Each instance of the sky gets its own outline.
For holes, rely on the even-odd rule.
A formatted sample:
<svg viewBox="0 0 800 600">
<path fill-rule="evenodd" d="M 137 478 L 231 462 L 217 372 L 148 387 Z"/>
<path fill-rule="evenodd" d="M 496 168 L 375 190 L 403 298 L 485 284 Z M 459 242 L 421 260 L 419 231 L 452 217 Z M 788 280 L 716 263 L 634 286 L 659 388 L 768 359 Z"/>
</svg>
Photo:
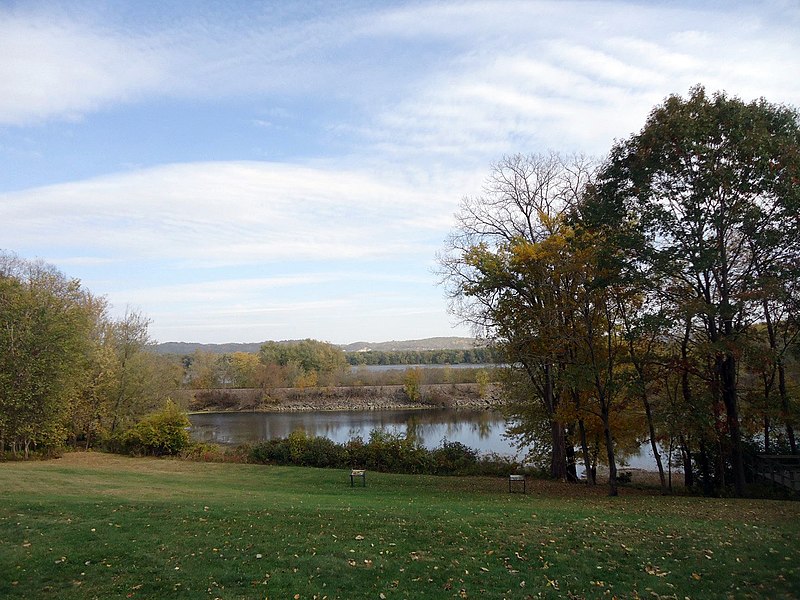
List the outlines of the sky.
<svg viewBox="0 0 800 600">
<path fill-rule="evenodd" d="M 409 2 L 173 0 L 39 2 L 0 0 L 0 250 L 49 262 L 110 302 L 114 317 L 133 309 L 147 315 L 154 340 L 214 343 L 313 338 L 338 343 L 397 340 L 472 334 L 451 314 L 435 263 L 464 196 L 477 196 L 493 162 L 515 153 L 578 152 L 601 157 L 618 141 L 640 130 L 650 110 L 671 94 L 686 95 L 695 84 L 750 100 L 761 96 L 774 103 L 800 105 L 800 4 L 795 1 L 541 1 Z"/>
</svg>

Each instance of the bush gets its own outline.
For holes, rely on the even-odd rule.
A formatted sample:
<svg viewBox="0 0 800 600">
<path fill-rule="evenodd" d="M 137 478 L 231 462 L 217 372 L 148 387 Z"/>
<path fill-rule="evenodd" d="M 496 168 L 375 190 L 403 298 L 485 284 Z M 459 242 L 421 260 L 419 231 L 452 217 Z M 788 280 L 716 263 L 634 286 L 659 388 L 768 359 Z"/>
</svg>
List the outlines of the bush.
<svg viewBox="0 0 800 600">
<path fill-rule="evenodd" d="M 249 456 L 250 461 L 255 463 L 270 464 L 291 464 L 291 455 L 288 438 L 279 438 L 258 443 L 252 446 Z"/>
<path fill-rule="evenodd" d="M 345 468 L 348 463 L 348 453 L 344 447 L 324 437 L 308 437 L 304 431 L 299 430 L 294 432 L 288 438 L 274 439 L 256 444 L 250 449 L 249 456 L 251 462 L 286 465 L 292 465 L 326 468 Z"/>
<path fill-rule="evenodd" d="M 190 407 L 194 410 L 201 410 L 210 407 L 228 409 L 233 408 L 239 405 L 239 400 L 234 394 L 225 390 L 215 389 L 197 391 L 190 403 Z"/>
<path fill-rule="evenodd" d="M 510 472 L 523 472 L 522 465 L 510 458 L 494 454 L 479 456 L 477 452 L 461 443 L 444 441 L 439 448 L 428 450 L 417 442 L 402 435 L 381 430 L 373 430 L 367 443 L 360 437 L 353 438 L 344 444 L 338 444 L 324 437 L 308 437 L 304 431 L 295 431 L 286 438 L 265 441 L 250 447 L 248 456 L 251 463 L 293 465 L 326 468 L 361 468 L 374 471 L 414 474 L 507 476 Z"/>
<path fill-rule="evenodd" d="M 478 462 L 478 455 L 476 451 L 459 442 L 450 442 L 445 439 L 440 447 L 432 451 L 431 455 L 434 474 L 460 475 L 473 474 L 476 470 Z"/>
<path fill-rule="evenodd" d="M 179 454 L 181 458 L 186 460 L 202 462 L 247 463 L 251 448 L 247 445 L 241 445 L 233 447 L 226 447 L 211 443 L 192 443 Z"/>
<path fill-rule="evenodd" d="M 121 433 L 112 443 L 119 451 L 139 455 L 152 455 L 157 456 L 178 454 L 190 446 L 190 440 L 188 430 L 190 423 L 186 415 L 172 400 L 168 400 L 163 409 L 146 417 L 133 427 Z"/>
<path fill-rule="evenodd" d="M 369 441 L 366 447 L 366 468 L 371 470 L 414 474 L 428 472 L 430 461 L 430 452 L 415 441 L 399 434 L 387 432 L 383 430 L 376 429 L 371 432 Z"/>
</svg>

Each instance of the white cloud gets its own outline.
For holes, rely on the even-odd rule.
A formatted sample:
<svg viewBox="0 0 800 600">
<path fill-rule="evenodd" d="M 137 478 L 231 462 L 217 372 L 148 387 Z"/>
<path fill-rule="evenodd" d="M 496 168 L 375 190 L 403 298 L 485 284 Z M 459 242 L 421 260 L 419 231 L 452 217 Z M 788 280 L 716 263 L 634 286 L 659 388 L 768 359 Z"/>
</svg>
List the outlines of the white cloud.
<svg viewBox="0 0 800 600">
<path fill-rule="evenodd" d="M 78 118 L 109 103 L 139 99 L 145 94 L 157 92 L 167 79 L 169 68 L 164 62 L 164 41 L 159 39 L 121 35 L 94 30 L 73 21 L 61 20 L 55 23 L 43 18 L 29 20 L 0 11 L 0 79 L 3 89 L 0 99 L 0 124 L 18 125 L 49 118 Z"/>
<path fill-rule="evenodd" d="M 418 91 L 389 104 L 363 132 L 379 149 L 405 159 L 422 154 L 478 159 L 510 152 L 555 149 L 604 153 L 613 141 L 639 129 L 650 109 L 671 93 L 685 94 L 693 84 L 702 83 L 710 90 L 722 89 L 748 99 L 763 95 L 776 102 L 800 103 L 800 45 L 798 13 L 776 3 L 757 12 L 747 5 L 705 6 L 593 2 L 540 2 L 523 4 L 481 3 L 465 4 L 454 27 L 463 40 L 471 35 L 475 41 L 446 66 L 427 71 L 425 84 L 417 86 Z M 424 5 L 387 21 L 398 31 L 414 23 L 431 38 L 437 34 L 435 24 L 454 7 L 436 8 Z M 440 37 L 448 39 L 456 34 L 449 30 Z"/>
<path fill-rule="evenodd" d="M 283 261 L 360 259 L 426 252 L 418 246 L 432 233 L 436 234 L 457 200 L 450 190 L 412 188 L 408 182 L 385 173 L 371 174 L 278 164 L 248 162 L 180 164 L 0 195 L 0 221 L 15 224 L 4 234 L 6 245 L 22 250 L 35 247 L 46 240 L 49 247 L 61 249 L 62 260 L 77 261 L 87 255 L 101 261 L 111 259 L 168 259 L 186 265 L 202 267 Z"/>
<path fill-rule="evenodd" d="M 686 93 L 696 82 L 748 98 L 800 104 L 800 12 L 790 3 L 674 3 L 537 1 L 527 2 L 476 2 L 321 3 L 316 6 L 240 3 L 232 11 L 198 3 L 176 19 L 158 19 L 159 7 L 142 20 L 115 16 L 119 6 L 139 17 L 139 3 L 103 5 L 87 2 L 74 9 L 0 8 L 0 124 L 37 134 L 1 138 L 0 151 L 16 164 L 48 160 L 46 123 L 82 119 L 70 129 L 86 135 L 98 110 L 107 123 L 127 117 L 118 107 L 137 103 L 156 114 L 165 99 L 174 111 L 185 100 L 213 111 L 242 110 L 235 117 L 276 145 L 279 156 L 306 156 L 291 163 L 215 160 L 215 140 L 196 136 L 209 162 L 186 162 L 182 139 L 166 152 L 175 163 L 0 194 L 0 231 L 3 245 L 27 257 L 41 256 L 86 279 L 95 293 L 108 293 L 115 305 L 138 304 L 157 321 L 153 333 L 162 339 L 198 338 L 186 332 L 206 332 L 206 341 L 314 336 L 343 341 L 447 334 L 444 301 L 429 276 L 430 263 L 452 223 L 452 216 L 462 195 L 478 193 L 488 165 L 506 153 L 557 150 L 603 154 L 613 141 L 641 128 L 648 111 L 670 93 Z M 74 160 L 87 174 L 96 155 Z M 244 146 L 224 156 L 259 157 Z M 283 136 L 300 148 L 282 151 Z M 129 162 L 155 162 L 134 154 Z M 114 151 L 112 141 L 96 146 Z M 93 129 L 88 138 L 104 136 Z"/>
<path fill-rule="evenodd" d="M 160 97 L 223 98 L 246 94 L 309 94 L 346 101 L 371 119 L 370 138 L 382 149 L 414 148 L 441 154 L 469 150 L 476 154 L 496 154 L 520 139 L 549 143 L 569 134 L 567 143 L 593 151 L 608 143 L 613 124 L 631 123 L 615 135 L 625 135 L 654 102 L 699 82 L 749 96 L 790 91 L 778 101 L 797 102 L 800 86 L 796 77 L 800 52 L 798 12 L 780 3 L 763 4 L 757 11 L 748 5 L 639 4 L 624 2 L 509 2 L 417 3 L 360 8 L 332 7 L 283 22 L 253 6 L 239 19 L 219 19 L 198 9 L 176 24 L 168 22 L 147 34 L 99 25 L 91 14 L 0 12 L 0 78 L 7 92 L 0 96 L 0 123 L 17 124 L 53 118 L 73 118 L 116 103 Z M 593 114 L 574 115 L 568 110 L 581 102 L 594 106 Z M 622 120 L 618 100 L 633 99 Z M 357 132 L 361 126 L 344 122 L 330 125 Z"/>
</svg>

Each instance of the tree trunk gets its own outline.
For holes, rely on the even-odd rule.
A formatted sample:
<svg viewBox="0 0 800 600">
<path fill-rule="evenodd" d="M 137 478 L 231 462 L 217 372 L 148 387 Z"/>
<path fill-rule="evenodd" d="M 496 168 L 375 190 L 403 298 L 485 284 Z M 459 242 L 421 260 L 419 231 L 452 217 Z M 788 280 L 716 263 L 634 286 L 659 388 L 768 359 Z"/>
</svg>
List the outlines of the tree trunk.
<svg viewBox="0 0 800 600">
<path fill-rule="evenodd" d="M 593 486 L 596 485 L 596 473 L 593 466 L 586 436 L 586 432 L 584 423 L 582 419 L 579 419 L 578 422 L 582 455 L 584 461 L 586 481 L 587 485 Z"/>
<path fill-rule="evenodd" d="M 564 425 L 560 422 L 556 420 L 551 420 L 552 457 L 551 460 L 551 476 L 556 479 L 563 481 L 567 481 L 566 447 Z"/>
<path fill-rule="evenodd" d="M 688 441 L 685 436 L 681 435 L 679 439 L 679 447 L 681 455 L 681 458 L 684 469 L 684 484 L 687 489 L 692 489 L 695 483 L 694 478 L 694 472 L 692 462 L 691 448 L 690 447 Z"/>
<path fill-rule="evenodd" d="M 573 444 L 565 438 L 565 444 L 567 463 L 567 480 L 571 483 L 576 483 L 578 480 L 575 456 L 575 452 Z"/>
<path fill-rule="evenodd" d="M 642 399 L 645 410 L 650 438 L 651 447 L 658 469 L 660 479 L 662 494 L 666 495 L 668 491 L 662 460 L 659 452 L 653 420 L 651 406 L 648 398 L 646 392 L 642 392 Z"/>
<path fill-rule="evenodd" d="M 763 307 L 768 336 L 770 347 L 777 357 L 776 364 L 778 376 L 778 382 L 779 394 L 781 405 L 781 414 L 792 454 L 797 454 L 797 446 L 794 431 L 791 420 L 789 408 L 789 400 L 786 387 L 785 366 L 784 368 L 782 353 L 778 353 L 778 345 L 777 336 L 768 303 L 765 298 L 763 302 Z M 765 416 L 765 453 L 769 453 L 767 429 L 768 427 L 767 416 Z M 769 392 L 774 382 L 774 370 L 770 384 L 770 388 L 765 390 L 767 405 L 769 398 Z"/>
<path fill-rule="evenodd" d="M 736 380 L 736 359 L 730 352 L 722 358 L 720 371 L 722 387 L 722 397 L 726 410 L 727 423 L 731 444 L 731 458 L 733 473 L 734 490 L 737 497 L 743 497 L 745 490 L 745 473 L 741 437 L 740 423 L 738 414 Z"/>
<path fill-rule="evenodd" d="M 703 490 L 704 496 L 714 496 L 714 489 L 709 466 L 708 453 L 707 453 L 705 441 L 701 439 L 700 444 L 700 459 L 701 473 L 703 480 Z"/>
<path fill-rule="evenodd" d="M 789 401 L 786 384 L 785 368 L 781 361 L 778 366 L 779 389 L 779 393 L 781 401 L 781 410 L 783 417 L 784 425 L 792 454 L 798 454 L 798 449 L 794 430 L 790 412 Z"/>
<path fill-rule="evenodd" d="M 567 481 L 567 469 L 565 439 L 565 429 L 563 424 L 556 418 L 557 406 L 557 402 L 554 393 L 552 377 L 552 368 L 550 364 L 544 364 L 544 371 L 545 378 L 544 387 L 544 401 L 550 415 L 552 449 L 551 460 L 551 476 L 555 479 L 563 481 Z"/>
<path fill-rule="evenodd" d="M 604 436 L 607 454 L 609 473 L 609 496 L 618 496 L 617 470 L 615 460 L 615 456 L 613 440 L 611 433 L 609 411 L 605 401 L 601 398 L 601 419 L 603 424 Z"/>
</svg>

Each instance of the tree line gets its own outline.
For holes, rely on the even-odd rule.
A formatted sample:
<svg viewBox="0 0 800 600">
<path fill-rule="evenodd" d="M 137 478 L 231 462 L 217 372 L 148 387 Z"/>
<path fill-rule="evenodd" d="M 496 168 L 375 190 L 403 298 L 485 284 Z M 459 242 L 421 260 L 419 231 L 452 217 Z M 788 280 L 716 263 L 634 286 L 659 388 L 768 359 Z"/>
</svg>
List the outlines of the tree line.
<svg viewBox="0 0 800 600">
<path fill-rule="evenodd" d="M 373 350 L 361 352 L 346 352 L 346 358 L 348 363 L 353 366 L 364 365 L 441 365 L 472 364 L 494 364 L 499 362 L 499 356 L 492 348 L 483 346 L 464 350 L 454 349 L 420 350 L 407 350 L 391 351 Z"/>
<path fill-rule="evenodd" d="M 721 92 L 710 95 L 699 85 L 685 99 L 675 94 L 653 109 L 640 132 L 616 143 L 603 161 L 554 153 L 506 157 L 493 166 L 481 195 L 464 198 L 439 263 L 455 313 L 502 350 L 509 367 L 504 383 L 509 413 L 518 423 L 513 432 L 540 453 L 555 478 L 575 479 L 577 462 L 584 462 L 591 484 L 598 460 L 609 465 L 609 494 L 617 495 L 616 463 L 619 450 L 649 440 L 666 490 L 663 447 L 677 448 L 688 485 L 700 485 L 707 494 L 729 487 L 739 496 L 746 492 L 745 447 L 756 445 L 762 452 L 797 452 L 798 336 L 800 261 L 800 115 L 796 109 L 759 100 L 748 103 Z"/>
<path fill-rule="evenodd" d="M 0 451 L 27 456 L 34 450 L 58 447 L 67 442 L 89 446 L 105 442 L 127 430 L 149 413 L 164 405 L 169 393 L 179 387 L 181 366 L 148 351 L 148 320 L 132 310 L 119 319 L 111 318 L 106 300 L 93 295 L 76 280 L 68 278 L 54 267 L 39 261 L 27 261 L 8 253 L 0 253 Z"/>
<path fill-rule="evenodd" d="M 373 365 L 408 365 L 492 364 L 496 354 L 485 348 L 470 350 L 392 351 L 346 352 L 334 344 L 312 339 L 290 342 L 265 342 L 258 353 L 235 352 L 221 355 L 201 350 L 177 358 L 184 367 L 184 387 L 193 389 L 255 388 L 319 387 L 405 384 L 404 371 L 374 373 L 358 368 Z M 450 370 L 446 368 L 424 373 L 424 383 L 475 383 L 477 369 Z"/>
</svg>

